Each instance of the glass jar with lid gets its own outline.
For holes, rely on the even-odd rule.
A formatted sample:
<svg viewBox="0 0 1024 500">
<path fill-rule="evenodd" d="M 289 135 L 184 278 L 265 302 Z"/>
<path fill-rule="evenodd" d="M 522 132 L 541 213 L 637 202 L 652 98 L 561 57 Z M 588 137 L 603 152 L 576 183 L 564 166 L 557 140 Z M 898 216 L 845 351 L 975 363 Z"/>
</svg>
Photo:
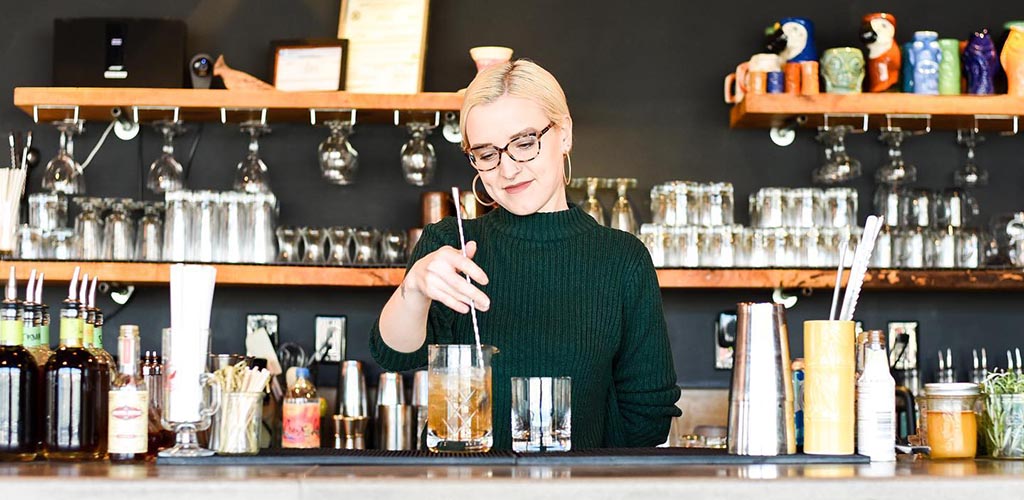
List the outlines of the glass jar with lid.
<svg viewBox="0 0 1024 500">
<path fill-rule="evenodd" d="M 931 449 L 931 459 L 973 458 L 976 454 L 978 433 L 977 420 L 979 393 L 978 383 L 930 383 L 925 385 L 925 394 L 918 401 L 922 414 L 919 433 Z"/>
</svg>

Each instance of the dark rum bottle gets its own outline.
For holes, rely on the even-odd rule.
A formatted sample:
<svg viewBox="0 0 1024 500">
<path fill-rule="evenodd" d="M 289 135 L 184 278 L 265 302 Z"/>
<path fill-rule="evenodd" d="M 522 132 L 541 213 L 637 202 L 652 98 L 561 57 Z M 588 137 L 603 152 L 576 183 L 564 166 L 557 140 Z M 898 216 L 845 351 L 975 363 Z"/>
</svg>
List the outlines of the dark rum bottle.
<svg viewBox="0 0 1024 500">
<path fill-rule="evenodd" d="M 20 306 L 10 289 L 13 285 L 13 267 L 7 297 L 0 306 L 0 397 L 0 457 L 0 461 L 32 461 L 38 452 L 40 418 L 38 397 L 39 393 L 39 371 L 31 353 L 23 347 L 23 324 L 20 315 Z"/>
<path fill-rule="evenodd" d="M 75 461 L 101 459 L 106 452 L 106 410 L 99 404 L 105 400 L 109 384 L 109 375 L 95 356 L 82 346 L 83 322 L 79 311 L 80 307 L 76 287 L 80 270 L 76 268 L 71 282 L 68 298 L 62 303 L 60 319 L 60 344 L 45 366 L 46 424 L 44 429 L 43 452 L 46 459 Z M 97 395 L 98 391 L 103 393 L 102 401 Z"/>
</svg>

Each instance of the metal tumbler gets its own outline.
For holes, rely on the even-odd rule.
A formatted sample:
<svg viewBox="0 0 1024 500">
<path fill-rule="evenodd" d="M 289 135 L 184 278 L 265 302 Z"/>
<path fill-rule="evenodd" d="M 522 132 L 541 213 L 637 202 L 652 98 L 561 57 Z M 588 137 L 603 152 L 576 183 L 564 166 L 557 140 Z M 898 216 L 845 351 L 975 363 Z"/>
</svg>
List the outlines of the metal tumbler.
<svg viewBox="0 0 1024 500">
<path fill-rule="evenodd" d="M 770 456 L 796 453 L 792 377 L 788 341 L 788 334 L 783 305 L 770 303 L 741 303 L 737 305 L 738 312 L 732 383 L 730 393 L 728 453 L 739 455 Z"/>
</svg>

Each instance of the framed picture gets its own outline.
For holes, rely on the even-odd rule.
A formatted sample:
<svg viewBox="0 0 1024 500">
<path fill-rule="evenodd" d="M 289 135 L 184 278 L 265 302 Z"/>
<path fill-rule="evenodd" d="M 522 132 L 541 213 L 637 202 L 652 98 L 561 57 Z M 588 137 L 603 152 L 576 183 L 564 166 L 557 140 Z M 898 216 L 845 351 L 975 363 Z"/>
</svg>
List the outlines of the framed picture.
<svg viewBox="0 0 1024 500">
<path fill-rule="evenodd" d="M 429 0 L 341 0 L 338 29 L 338 38 L 349 39 L 349 53 L 347 74 L 345 87 L 348 91 L 370 93 L 419 93 L 422 89 L 429 6 Z"/>
<path fill-rule="evenodd" d="M 277 90 L 288 91 L 336 91 L 345 89 L 345 76 L 348 53 L 348 41 L 343 39 L 304 39 L 302 40 L 278 40 L 272 42 L 272 65 L 273 85 Z"/>
</svg>

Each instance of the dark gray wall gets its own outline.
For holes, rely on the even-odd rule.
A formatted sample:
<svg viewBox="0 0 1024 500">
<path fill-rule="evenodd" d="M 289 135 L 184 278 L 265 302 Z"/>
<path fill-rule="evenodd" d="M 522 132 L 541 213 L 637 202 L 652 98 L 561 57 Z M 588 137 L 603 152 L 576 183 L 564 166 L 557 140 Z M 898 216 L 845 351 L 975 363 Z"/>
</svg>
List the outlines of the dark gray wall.
<svg viewBox="0 0 1024 500">
<path fill-rule="evenodd" d="M 736 184 L 738 214 L 746 214 L 746 194 L 764 185 L 808 186 L 811 171 L 821 160 L 819 147 L 805 130 L 788 149 L 771 145 L 766 130 L 729 130 L 728 107 L 720 101 L 722 77 L 759 48 L 762 28 L 785 15 L 804 15 L 816 20 L 819 49 L 854 44 L 861 14 L 888 9 L 898 17 L 898 38 L 905 41 L 915 29 L 936 29 L 944 36 L 965 37 L 970 31 L 1024 15 L 1009 1 L 818 2 L 814 1 L 648 2 L 518 0 L 514 2 L 436 0 L 432 1 L 424 90 L 449 91 L 463 87 L 475 73 L 466 51 L 474 45 L 499 44 L 514 47 L 517 56 L 534 59 L 558 76 L 569 98 L 575 124 L 574 175 L 635 176 L 641 183 L 633 198 L 644 221 L 650 218 L 645 194 L 654 183 L 670 179 L 727 180 Z M 271 39 L 335 36 L 339 2 L 330 0 L 277 1 L 185 0 L 175 2 L 95 1 L 8 1 L 0 26 L 3 33 L 0 87 L 9 97 L 14 86 L 44 86 L 50 84 L 52 18 L 83 16 L 173 17 L 188 21 L 190 52 L 224 53 L 230 65 L 268 80 L 267 49 Z M 282 206 L 282 223 L 293 225 L 369 225 L 407 229 L 417 224 L 420 190 L 403 183 L 397 161 L 405 132 L 386 126 L 359 126 L 352 142 L 361 154 L 362 169 L 356 186 L 332 187 L 320 181 L 313 151 L 327 131 L 300 125 L 275 125 L 273 134 L 260 143 Z M 954 347 L 963 368 L 971 347 L 986 346 L 991 354 L 1019 342 L 1020 294 L 869 292 L 862 298 L 858 316 L 871 328 L 893 320 L 920 320 L 924 355 L 944 346 Z M 348 314 L 350 357 L 367 360 L 366 333 L 389 294 L 387 290 L 295 288 L 283 290 L 221 288 L 216 297 L 214 320 L 216 351 L 242 350 L 246 312 L 271 312 L 280 314 L 284 339 L 311 345 L 315 314 Z M 741 300 L 767 300 L 766 291 L 668 291 L 663 296 L 681 385 L 726 387 L 728 374 L 711 370 L 713 314 Z M 111 138 L 86 172 L 90 195 L 139 197 L 140 176 L 159 150 L 157 133 L 145 129 L 140 139 L 127 144 Z M 1021 209 L 1023 139 L 992 137 L 979 148 L 979 162 L 990 171 L 993 185 L 980 193 L 985 214 Z M 246 142 L 235 127 L 205 124 L 189 181 L 191 188 L 227 189 Z M 908 140 L 904 155 L 918 166 L 921 186 L 939 188 L 947 186 L 963 155 L 950 131 Z M 159 329 L 168 321 L 166 288 L 144 288 L 111 323 L 110 330 L 125 321 L 143 325 L 145 349 L 156 349 Z M 862 216 L 870 206 L 871 175 L 885 154 L 872 133 L 851 138 L 848 149 L 865 164 L 865 178 L 853 184 L 861 193 Z M 471 171 L 454 146 L 435 135 L 440 171 L 432 189 L 469 185 Z M 816 293 L 789 311 L 794 356 L 801 352 L 800 323 L 827 313 L 828 294 Z M 0 106 L 0 124 L 23 129 L 33 125 L 14 105 L 8 104 Z M 45 161 L 55 152 L 57 135 L 51 126 L 33 126 Z M 104 124 L 90 123 L 77 148 L 80 161 L 96 141 Z M 177 142 L 182 156 L 197 132 L 193 123 L 190 134 Z M 46 293 L 51 304 L 59 302 L 62 291 L 54 288 Z M 35 172 L 29 189 L 38 190 L 39 170 Z"/>
</svg>

